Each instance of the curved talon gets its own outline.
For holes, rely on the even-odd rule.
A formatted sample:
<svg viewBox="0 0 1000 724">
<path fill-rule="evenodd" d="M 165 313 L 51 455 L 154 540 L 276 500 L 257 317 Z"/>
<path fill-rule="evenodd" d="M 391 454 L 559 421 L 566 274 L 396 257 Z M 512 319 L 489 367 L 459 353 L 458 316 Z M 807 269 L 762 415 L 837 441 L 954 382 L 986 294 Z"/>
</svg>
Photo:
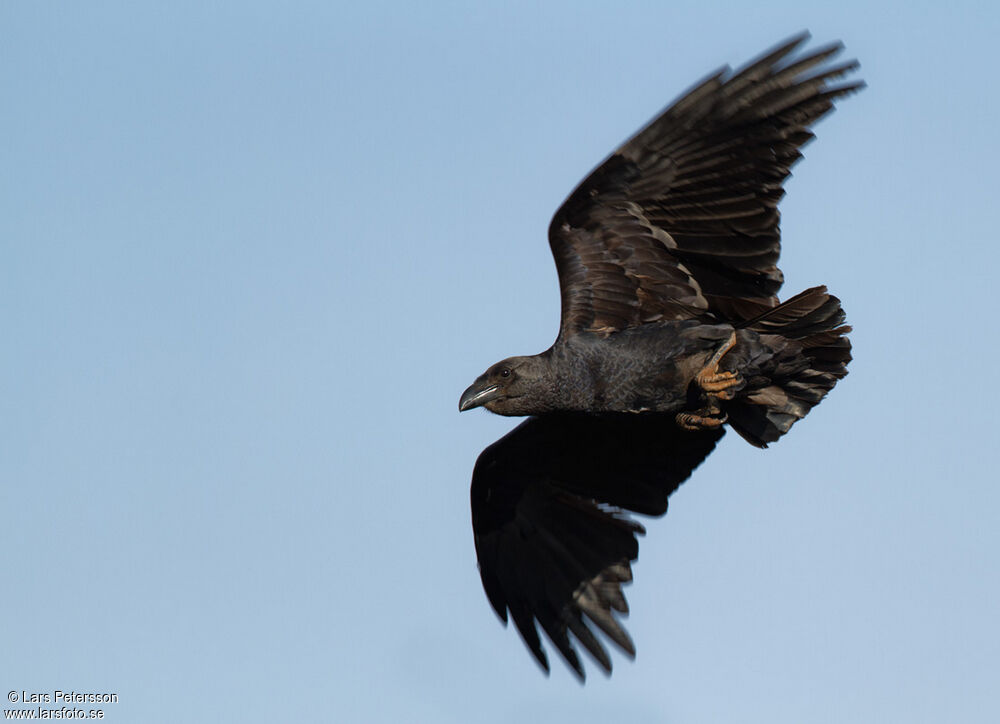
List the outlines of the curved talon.
<svg viewBox="0 0 1000 724">
<path fill-rule="evenodd" d="M 705 374 L 708 370 L 703 370 L 696 378 L 697 384 L 705 393 L 713 395 L 725 400 L 732 400 L 736 395 L 738 388 L 742 386 L 743 378 L 739 373 L 725 371 L 712 374 Z"/>
<path fill-rule="evenodd" d="M 675 418 L 678 425 L 682 428 L 691 431 L 697 431 L 717 428 L 726 422 L 728 416 L 716 410 L 703 409 L 693 413 L 678 413 Z"/>
</svg>

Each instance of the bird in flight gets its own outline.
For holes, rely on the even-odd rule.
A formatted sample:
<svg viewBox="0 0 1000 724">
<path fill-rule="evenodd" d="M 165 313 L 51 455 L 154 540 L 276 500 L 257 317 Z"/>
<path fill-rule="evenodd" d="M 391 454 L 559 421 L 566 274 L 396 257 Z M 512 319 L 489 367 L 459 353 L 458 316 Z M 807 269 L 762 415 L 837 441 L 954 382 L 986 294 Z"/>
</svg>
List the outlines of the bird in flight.
<svg viewBox="0 0 1000 724">
<path fill-rule="evenodd" d="M 489 367 L 460 397 L 459 410 L 483 407 L 497 414 L 529 418 L 481 453 L 474 468 L 471 491 L 473 529 L 482 583 L 492 606 L 505 624 L 510 615 L 529 650 L 547 673 L 549 666 L 536 621 L 581 681 L 585 675 L 573 638 L 610 674 L 611 662 L 600 632 L 632 658 L 635 648 L 618 617 L 628 611 L 621 584 L 629 582 L 643 527 L 627 514 L 663 515 L 670 495 L 712 451 L 727 425 L 752 444 L 762 448 L 779 439 L 846 375 L 851 349 L 840 301 L 819 285 L 780 303 L 777 294 L 782 283 L 778 205 L 786 178 L 812 136 L 811 127 L 834 107 L 834 101 L 863 87 L 863 82 L 840 80 L 859 66 L 854 62 L 835 63 L 840 43 L 803 53 L 804 32 L 733 72 L 726 66 L 697 84 L 609 156 L 570 195 L 550 222 L 549 239 L 561 289 L 561 323 L 555 344 L 539 355 L 510 357 Z"/>
</svg>

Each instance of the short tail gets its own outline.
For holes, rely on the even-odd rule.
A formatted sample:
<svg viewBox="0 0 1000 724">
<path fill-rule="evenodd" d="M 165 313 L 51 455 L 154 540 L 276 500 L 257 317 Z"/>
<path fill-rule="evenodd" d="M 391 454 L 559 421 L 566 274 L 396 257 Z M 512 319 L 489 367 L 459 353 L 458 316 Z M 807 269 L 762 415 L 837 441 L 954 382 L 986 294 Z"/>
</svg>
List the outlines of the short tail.
<svg viewBox="0 0 1000 724">
<path fill-rule="evenodd" d="M 838 298 L 827 293 L 826 287 L 820 286 L 807 290 L 741 325 L 742 329 L 757 333 L 748 336 L 741 363 L 748 371 L 746 387 L 738 397 L 726 406 L 729 425 L 754 446 L 763 447 L 781 437 L 798 420 L 805 416 L 847 373 L 847 365 L 851 359 L 851 344 L 847 337 L 852 328 L 843 324 L 845 317 Z"/>
</svg>

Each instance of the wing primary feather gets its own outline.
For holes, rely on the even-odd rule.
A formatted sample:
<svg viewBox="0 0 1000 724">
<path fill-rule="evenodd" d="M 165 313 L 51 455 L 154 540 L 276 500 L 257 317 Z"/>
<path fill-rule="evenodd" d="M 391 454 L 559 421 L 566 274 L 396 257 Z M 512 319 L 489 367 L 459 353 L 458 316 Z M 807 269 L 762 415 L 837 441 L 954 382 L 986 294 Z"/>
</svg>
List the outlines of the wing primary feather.
<svg viewBox="0 0 1000 724">
<path fill-rule="evenodd" d="M 589 581 L 587 581 L 574 595 L 574 602 L 586 615 L 628 655 L 634 658 L 635 654 L 634 645 L 629 636 L 614 618 L 610 612 L 602 606 Z"/>
<path fill-rule="evenodd" d="M 606 649 L 601 645 L 600 641 L 582 619 L 578 613 L 566 613 L 566 624 L 569 629 L 589 653 L 599 664 L 606 673 L 610 674 L 612 670 L 612 665 L 610 657 Z"/>
</svg>

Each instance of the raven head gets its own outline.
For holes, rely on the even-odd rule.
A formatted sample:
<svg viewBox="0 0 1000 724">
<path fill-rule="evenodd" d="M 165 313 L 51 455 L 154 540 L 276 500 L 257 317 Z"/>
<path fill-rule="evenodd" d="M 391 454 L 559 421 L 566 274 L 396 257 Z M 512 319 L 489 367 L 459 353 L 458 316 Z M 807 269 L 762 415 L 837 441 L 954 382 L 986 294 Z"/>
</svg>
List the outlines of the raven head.
<svg viewBox="0 0 1000 724">
<path fill-rule="evenodd" d="M 495 413 L 509 416 L 528 415 L 545 411 L 549 387 L 546 377 L 548 366 L 540 355 L 525 357 L 511 357 L 495 364 L 479 377 L 462 395 L 459 402 L 459 410 L 463 411 L 482 406 Z"/>
</svg>

